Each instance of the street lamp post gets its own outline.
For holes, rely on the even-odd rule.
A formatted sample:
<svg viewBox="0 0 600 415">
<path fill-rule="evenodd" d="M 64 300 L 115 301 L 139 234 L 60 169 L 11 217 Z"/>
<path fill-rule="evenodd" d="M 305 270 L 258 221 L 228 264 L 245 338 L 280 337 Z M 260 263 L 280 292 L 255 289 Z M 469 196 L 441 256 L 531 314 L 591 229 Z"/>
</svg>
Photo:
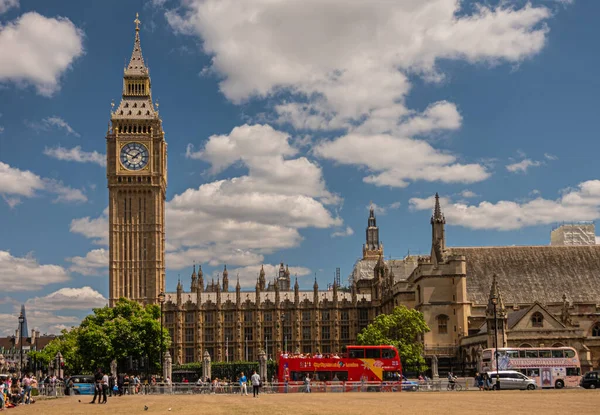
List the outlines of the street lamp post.
<svg viewBox="0 0 600 415">
<path fill-rule="evenodd" d="M 161 373 L 162 375 L 163 369 L 163 305 L 165 301 L 165 294 L 164 292 L 160 292 L 158 296 L 158 300 L 160 304 L 160 321 L 161 325 L 160 334 L 160 367 Z"/>
<path fill-rule="evenodd" d="M 22 311 L 18 319 L 19 323 L 20 337 L 20 362 L 19 377 L 22 377 L 23 375 L 23 331 L 24 317 Z"/>
<path fill-rule="evenodd" d="M 495 292 L 491 299 L 494 309 L 494 344 L 495 350 L 496 372 L 496 391 L 501 389 L 500 383 L 499 370 L 499 366 L 498 362 L 499 358 L 498 345 L 497 320 L 497 304 L 498 300 Z"/>
</svg>

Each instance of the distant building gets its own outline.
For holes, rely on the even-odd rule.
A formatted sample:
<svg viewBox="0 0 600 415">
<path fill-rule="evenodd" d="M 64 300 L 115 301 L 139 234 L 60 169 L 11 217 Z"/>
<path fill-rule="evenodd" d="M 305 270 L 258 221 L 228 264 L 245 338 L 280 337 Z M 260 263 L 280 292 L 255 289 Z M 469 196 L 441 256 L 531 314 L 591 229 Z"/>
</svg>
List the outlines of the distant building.
<svg viewBox="0 0 600 415">
<path fill-rule="evenodd" d="M 21 362 L 21 330 L 17 321 L 17 328 L 14 335 L 6 337 L 0 337 L 0 373 L 6 373 L 18 370 Z M 24 368 L 32 369 L 29 364 L 28 353 L 31 351 L 37 351 L 41 350 L 57 336 L 51 335 L 40 335 L 39 331 L 32 329 L 29 334 L 27 330 L 27 319 L 24 304 L 21 309 L 21 312 L 25 318 L 23 325 L 22 337 L 23 363 Z"/>
<path fill-rule="evenodd" d="M 551 231 L 551 245 L 566 246 L 595 245 L 596 241 L 595 226 L 593 222 L 576 222 L 574 223 L 563 224 Z"/>
</svg>

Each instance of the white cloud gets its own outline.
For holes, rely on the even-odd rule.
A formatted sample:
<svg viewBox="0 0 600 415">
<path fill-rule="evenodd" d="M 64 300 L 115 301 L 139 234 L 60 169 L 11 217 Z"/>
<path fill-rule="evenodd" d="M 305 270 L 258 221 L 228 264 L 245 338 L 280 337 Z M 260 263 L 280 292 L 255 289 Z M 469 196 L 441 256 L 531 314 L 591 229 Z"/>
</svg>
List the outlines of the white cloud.
<svg viewBox="0 0 600 415">
<path fill-rule="evenodd" d="M 0 275 L 2 275 L 2 290 L 6 292 L 27 291 L 31 291 L 39 289 L 47 285 L 57 283 L 61 283 L 69 280 L 69 276 L 66 270 L 62 266 L 48 264 L 48 265 L 39 264 L 31 253 L 23 257 L 16 257 L 11 255 L 10 252 L 0 250 Z"/>
<path fill-rule="evenodd" d="M 65 120 L 57 116 L 51 116 L 43 119 L 39 122 L 26 122 L 26 125 L 37 131 L 48 131 L 54 128 L 62 129 L 68 134 L 80 137 L 80 134 L 75 131 Z"/>
<path fill-rule="evenodd" d="M 2 126 L 0 126 L 0 133 L 1 135 L 4 131 L 6 129 Z"/>
<path fill-rule="evenodd" d="M 25 305 L 27 310 L 37 310 L 52 311 L 69 309 L 76 310 L 86 310 L 99 307 L 104 307 L 108 303 L 107 299 L 102 296 L 102 294 L 88 286 L 80 288 L 62 288 L 43 297 L 37 297 L 27 300 Z"/>
<path fill-rule="evenodd" d="M 529 167 L 538 167 L 542 165 L 543 164 L 539 161 L 535 161 L 530 159 L 524 159 L 519 162 L 511 163 L 513 164 L 506 165 L 506 169 L 510 172 L 515 173 L 521 172 L 519 173 L 526 173 Z"/>
<path fill-rule="evenodd" d="M 470 190 L 466 189 L 459 194 L 463 197 L 466 198 L 473 198 L 479 196 L 474 192 Z"/>
<path fill-rule="evenodd" d="M 548 153 L 544 153 L 544 157 L 548 160 L 553 161 L 558 160 L 558 157 L 554 155 Z"/>
<path fill-rule="evenodd" d="M 355 164 L 367 167 L 371 173 L 363 178 L 364 182 L 371 183 L 379 186 L 406 187 L 410 181 L 419 180 L 471 183 L 487 179 L 491 175 L 484 166 L 477 164 L 462 164 L 457 162 L 456 156 L 436 150 L 428 142 L 406 138 L 401 138 L 383 134 L 369 136 L 350 134 L 331 141 L 323 141 L 315 147 L 315 154 L 333 160 L 341 164 Z"/>
<path fill-rule="evenodd" d="M 190 266 L 193 261 L 215 265 L 226 263 L 235 266 L 247 266 L 261 264 L 265 254 L 297 246 L 302 240 L 299 230 L 305 228 L 326 228 L 343 226 L 343 221 L 328 210 L 327 205 L 340 203 L 341 199 L 327 190 L 320 167 L 306 158 L 296 156 L 298 151 L 289 144 L 291 139 L 289 135 L 264 125 L 244 125 L 234 128 L 228 135 L 212 135 L 199 151 L 195 151 L 192 145 L 188 146 L 187 157 L 193 159 L 201 159 L 210 163 L 212 173 L 220 172 L 232 165 L 248 168 L 248 175 L 205 183 L 197 188 L 190 188 L 175 196 L 166 204 L 167 242 L 166 262 L 169 269 L 179 269 Z M 93 219 L 89 217 L 72 220 L 70 232 L 79 233 L 102 244 L 108 244 L 107 210 L 100 217 Z"/>
<path fill-rule="evenodd" d="M 19 7 L 19 0 L 0 0 L 0 14 L 2 14 L 9 10 L 9 9 Z"/>
<path fill-rule="evenodd" d="M 87 197 L 80 189 L 76 189 L 63 185 L 62 182 L 52 179 L 43 178 L 27 170 L 22 170 L 12 167 L 6 163 L 0 162 L 0 194 L 11 207 L 18 205 L 21 201 L 21 197 L 33 197 L 39 192 L 43 191 L 57 195 L 53 202 L 63 202 L 67 203 L 72 202 L 83 202 L 87 201 Z"/>
<path fill-rule="evenodd" d="M 79 256 L 67 258 L 67 260 L 73 264 L 69 267 L 69 271 L 78 273 L 86 276 L 93 275 L 107 275 L 109 260 L 109 253 L 107 249 L 95 249 L 88 252 L 84 258 Z"/>
<path fill-rule="evenodd" d="M 367 210 L 373 209 L 376 215 L 383 215 L 387 214 L 388 210 L 393 210 L 397 209 L 401 206 L 401 202 L 397 201 L 390 204 L 389 205 L 381 206 L 377 204 L 372 202 L 368 205 L 366 207 Z"/>
<path fill-rule="evenodd" d="M 0 28 L 0 47 L 3 57 L 3 63 L 0 67 L 0 81 L 11 81 L 20 84 L 29 84 L 35 86 L 39 94 L 49 96 L 56 92 L 60 87 L 59 83 L 61 77 L 72 64 L 74 60 L 83 54 L 83 32 L 74 25 L 69 19 L 61 17 L 55 18 L 47 18 L 35 12 L 27 12 L 14 21 L 6 24 Z"/>
<path fill-rule="evenodd" d="M 280 114 L 290 112 L 290 117 L 305 118 L 309 128 L 322 128 L 331 121 L 339 126 L 377 111 L 394 113 L 392 118 L 403 112 L 402 100 L 410 89 L 408 73 L 426 74 L 428 79 L 440 78 L 435 65 L 439 58 L 466 60 L 470 62 L 520 61 L 538 52 L 545 43 L 547 28 L 539 24 L 551 16 L 548 8 L 527 6 L 519 9 L 504 7 L 490 8 L 481 6 L 470 15 L 459 16 L 461 4 L 454 0 L 379 2 L 377 8 L 364 1 L 333 0 L 325 2 L 318 0 L 299 0 L 283 2 L 245 1 L 242 6 L 235 0 L 224 1 L 184 0 L 179 10 L 166 12 L 167 20 L 177 32 L 202 36 L 205 51 L 213 56 L 212 70 L 222 75 L 221 91 L 235 103 L 256 95 L 264 97 L 283 89 L 314 99 L 313 93 L 320 97 L 307 107 L 280 108 Z M 419 130 L 418 122 L 412 125 Z"/>
<path fill-rule="evenodd" d="M 108 245 L 108 235 L 109 231 L 108 214 L 108 206 L 98 218 L 86 217 L 72 220 L 70 224 L 70 232 L 80 234 L 94 241 L 92 242 L 99 245 Z"/>
<path fill-rule="evenodd" d="M 106 156 L 103 154 L 95 151 L 91 152 L 82 151 L 80 146 L 76 146 L 70 149 L 59 146 L 52 148 L 45 147 L 44 154 L 51 157 L 61 160 L 72 161 L 83 163 L 91 162 L 104 167 L 106 166 Z"/>
<path fill-rule="evenodd" d="M 348 225 L 345 229 L 336 231 L 331 234 L 331 237 L 343 237 L 352 236 L 354 233 L 353 229 L 349 226 Z"/>
<path fill-rule="evenodd" d="M 555 200 L 544 199 L 540 197 L 526 201 L 518 202 L 501 200 L 495 203 L 484 201 L 476 205 L 469 205 L 465 203 L 451 201 L 447 198 L 440 198 L 444 215 L 450 225 L 462 226 L 473 229 L 487 229 L 508 230 L 519 229 L 526 226 L 545 225 L 560 222 L 595 220 L 600 218 L 600 180 L 590 180 L 579 184 L 576 188 L 567 189 L 563 192 L 562 196 Z M 433 196 L 428 198 L 411 198 L 409 202 L 412 210 L 433 210 L 434 203 Z"/>
</svg>

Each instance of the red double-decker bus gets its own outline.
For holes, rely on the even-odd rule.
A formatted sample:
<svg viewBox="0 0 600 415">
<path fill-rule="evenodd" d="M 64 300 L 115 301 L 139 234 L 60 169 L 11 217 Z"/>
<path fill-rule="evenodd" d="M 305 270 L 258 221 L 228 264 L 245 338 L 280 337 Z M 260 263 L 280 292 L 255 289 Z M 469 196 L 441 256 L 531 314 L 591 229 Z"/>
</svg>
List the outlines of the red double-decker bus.
<svg viewBox="0 0 600 415">
<path fill-rule="evenodd" d="M 329 354 L 322 357 L 307 357 L 295 355 L 280 355 L 278 365 L 278 381 L 283 382 L 300 382 L 309 374 L 311 379 L 315 381 L 331 382 L 340 381 L 369 382 L 398 381 L 402 380 L 402 367 L 399 353 L 395 347 L 384 345 L 376 346 L 346 346 L 347 352 L 339 355 Z"/>
</svg>

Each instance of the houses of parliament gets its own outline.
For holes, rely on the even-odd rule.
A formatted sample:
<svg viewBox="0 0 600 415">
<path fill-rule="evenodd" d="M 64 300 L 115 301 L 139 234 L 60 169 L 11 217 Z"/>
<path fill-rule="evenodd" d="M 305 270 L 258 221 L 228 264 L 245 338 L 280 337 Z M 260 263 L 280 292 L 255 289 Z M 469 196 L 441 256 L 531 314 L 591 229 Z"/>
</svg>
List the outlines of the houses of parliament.
<svg viewBox="0 0 600 415">
<path fill-rule="evenodd" d="M 200 361 L 206 351 L 215 361 L 256 360 L 260 349 L 274 357 L 282 350 L 330 353 L 356 341 L 357 334 L 379 314 L 391 312 L 395 306 L 402 305 L 421 311 L 430 329 L 422 338 L 425 358 L 441 370 L 478 370 L 482 349 L 494 346 L 572 346 L 578 351 L 583 371 L 600 367 L 600 246 L 593 243 L 538 246 L 474 247 L 451 247 L 447 244 L 446 221 L 437 194 L 430 222 L 431 248 L 429 255 L 410 255 L 400 259 L 384 259 L 384 249 L 373 209 L 369 213 L 361 258 L 354 266 L 346 287 L 335 282 L 324 289 L 315 282 L 311 290 L 301 290 L 283 262 L 275 279 L 268 278 L 261 267 L 254 291 L 242 291 L 238 280 L 231 281 L 225 265 L 220 279 L 208 281 L 200 266 L 194 267 L 186 287 L 179 281 L 176 292 L 165 293 L 163 320 L 172 340 L 170 352 L 175 364 Z M 152 101 L 150 77 L 141 52 L 138 19 L 130 64 L 124 70 L 122 103 L 112 112 L 107 139 L 107 173 L 109 192 L 110 304 L 123 297 L 146 303 L 156 303 L 160 293 L 165 291 L 165 195 L 167 183 L 167 146 L 160 116 Z"/>
</svg>

